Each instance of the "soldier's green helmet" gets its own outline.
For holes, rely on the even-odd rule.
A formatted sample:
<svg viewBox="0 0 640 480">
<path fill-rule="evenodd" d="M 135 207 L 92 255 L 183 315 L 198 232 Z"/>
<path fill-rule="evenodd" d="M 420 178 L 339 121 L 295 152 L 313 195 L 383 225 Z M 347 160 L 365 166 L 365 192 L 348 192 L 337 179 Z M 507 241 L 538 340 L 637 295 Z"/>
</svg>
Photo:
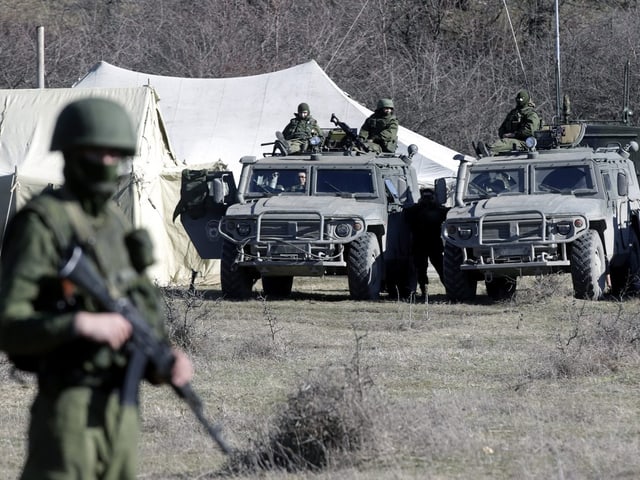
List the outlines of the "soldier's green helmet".
<svg viewBox="0 0 640 480">
<path fill-rule="evenodd" d="M 103 98 L 85 98 L 71 103 L 64 108 L 59 115 L 55 126 L 51 144 L 51 151 L 69 151 L 84 147 L 106 148 L 116 150 L 125 155 L 132 155 L 136 153 L 137 144 L 131 119 L 125 109 L 116 102 Z"/>
<path fill-rule="evenodd" d="M 394 107 L 393 100 L 389 98 L 383 98 L 378 101 L 376 110 L 380 110 L 384 108 L 389 108 L 394 109 Z"/>
<path fill-rule="evenodd" d="M 517 93 L 516 98 L 516 104 L 521 107 L 525 106 L 529 103 L 530 99 L 530 95 L 528 91 L 524 89 L 522 89 Z"/>
<path fill-rule="evenodd" d="M 300 113 L 307 111 L 305 112 L 310 113 L 309 105 L 308 104 L 303 102 L 299 104 L 297 110 L 299 115 Z"/>
</svg>

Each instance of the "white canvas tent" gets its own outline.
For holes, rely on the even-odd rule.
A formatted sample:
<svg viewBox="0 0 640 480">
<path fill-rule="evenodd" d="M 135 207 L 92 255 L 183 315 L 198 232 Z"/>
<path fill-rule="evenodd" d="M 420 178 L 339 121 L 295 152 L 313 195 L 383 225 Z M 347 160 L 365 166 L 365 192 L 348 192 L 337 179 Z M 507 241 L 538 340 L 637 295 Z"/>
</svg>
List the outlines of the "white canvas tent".
<svg viewBox="0 0 640 480">
<path fill-rule="evenodd" d="M 30 197 L 48 185 L 60 185 L 63 180 L 62 169 L 63 161 L 60 153 L 49 151 L 55 120 L 64 106 L 81 97 L 98 96 L 112 99 L 125 106 L 133 120 L 137 133 L 139 152 L 133 159 L 131 171 L 117 196 L 117 201 L 136 226 L 145 227 L 150 231 L 155 245 L 157 264 L 150 269 L 150 274 L 160 285 L 189 284 L 192 270 L 206 273 L 214 268 L 214 263 L 200 259 L 180 224 L 172 222 L 172 214 L 180 194 L 180 172 L 166 135 L 154 91 L 146 87 L 130 88 L 62 89 L 0 90 L 0 213 L 3 234 L 6 219 Z"/>
<path fill-rule="evenodd" d="M 111 87 L 133 87 L 150 84 L 157 92 L 160 98 L 159 104 L 173 148 L 179 161 L 187 165 L 211 163 L 221 160 L 234 172 L 237 181 L 240 167 L 239 158 L 245 155 L 260 155 L 271 148 L 259 144 L 274 141 L 276 130 L 283 130 L 300 102 L 309 102 L 312 115 L 317 119 L 321 127 L 334 127 L 329 121 L 332 113 L 353 128 L 359 128 L 372 111 L 353 100 L 329 78 L 314 60 L 282 71 L 246 77 L 211 79 L 182 78 L 153 75 L 120 68 L 100 61 L 74 86 L 80 88 Z M 418 144 L 419 152 L 413 159 L 420 184 L 431 184 L 435 178 L 452 175 L 458 166 L 452 157 L 456 152 L 400 126 L 399 137 L 399 152 L 405 151 L 409 144 Z M 403 112 L 398 112 L 401 124 Z"/>
</svg>

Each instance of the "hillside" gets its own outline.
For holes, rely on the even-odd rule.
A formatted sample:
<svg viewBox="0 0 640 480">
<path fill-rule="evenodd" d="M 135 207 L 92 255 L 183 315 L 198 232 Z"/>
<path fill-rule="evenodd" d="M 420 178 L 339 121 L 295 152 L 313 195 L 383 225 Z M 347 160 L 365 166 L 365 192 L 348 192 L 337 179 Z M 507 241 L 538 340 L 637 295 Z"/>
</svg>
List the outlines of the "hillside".
<svg viewBox="0 0 640 480">
<path fill-rule="evenodd" d="M 1 0 L 0 59 L 2 65 L 1 88 L 32 88 L 36 83 L 36 25 L 45 26 L 47 87 L 68 87 L 99 60 L 147 73 L 189 77 L 235 77 L 277 70 L 315 59 L 338 85 L 362 103 L 373 107 L 378 97 L 393 97 L 401 124 L 447 146 L 468 153 L 473 139 L 492 139 L 518 88 L 528 86 L 544 119 L 550 121 L 555 113 L 555 26 L 553 1 L 509 1 L 491 0 L 361 0 L 354 2 L 277 0 L 206 0 L 195 2 L 172 0 L 115 0 L 98 2 L 87 0 Z M 631 60 L 630 98 L 634 103 L 640 88 L 636 54 L 640 46 L 637 1 L 561 1 L 561 72 L 563 92 L 571 96 L 575 118 L 620 118 L 624 83 L 623 70 L 626 60 Z M 282 99 L 295 106 L 300 99 Z"/>
</svg>

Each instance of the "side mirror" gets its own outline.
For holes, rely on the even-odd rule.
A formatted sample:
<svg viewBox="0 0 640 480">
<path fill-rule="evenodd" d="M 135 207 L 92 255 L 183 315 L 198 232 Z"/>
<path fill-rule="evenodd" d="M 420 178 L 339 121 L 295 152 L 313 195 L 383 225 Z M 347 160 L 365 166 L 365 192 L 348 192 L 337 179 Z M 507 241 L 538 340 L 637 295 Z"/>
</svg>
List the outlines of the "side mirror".
<svg viewBox="0 0 640 480">
<path fill-rule="evenodd" d="M 447 178 L 437 178 L 434 184 L 435 198 L 437 203 L 441 205 L 447 204 L 448 197 L 448 193 Z"/>
<path fill-rule="evenodd" d="M 210 194 L 212 197 L 215 204 L 223 205 L 226 194 L 225 190 L 225 184 L 221 178 L 214 178 L 210 184 Z"/>
<path fill-rule="evenodd" d="M 395 186 L 391 180 L 391 179 L 386 178 L 384 182 L 386 187 L 386 189 L 390 194 L 394 201 L 398 201 L 399 199 L 399 195 L 398 191 Z"/>
<path fill-rule="evenodd" d="M 627 196 L 628 194 L 628 180 L 626 175 L 622 173 L 618 173 L 617 178 L 617 185 L 618 195 L 621 196 Z"/>
</svg>

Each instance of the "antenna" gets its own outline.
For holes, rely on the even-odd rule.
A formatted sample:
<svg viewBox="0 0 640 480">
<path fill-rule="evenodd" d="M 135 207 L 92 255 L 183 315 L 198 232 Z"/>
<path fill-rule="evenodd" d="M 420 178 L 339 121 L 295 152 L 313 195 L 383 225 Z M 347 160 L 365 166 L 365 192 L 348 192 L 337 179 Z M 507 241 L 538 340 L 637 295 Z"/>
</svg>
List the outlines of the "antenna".
<svg viewBox="0 0 640 480">
<path fill-rule="evenodd" d="M 556 97 L 556 117 L 557 121 L 560 121 L 561 115 L 561 90 L 560 67 L 560 46 L 559 23 L 559 15 L 558 0 L 555 0 L 556 35 Z"/>
<path fill-rule="evenodd" d="M 630 62 L 631 61 L 627 60 L 624 71 L 624 88 L 623 105 L 622 120 L 624 124 L 628 124 L 630 120 L 630 116 L 634 113 L 630 110 L 629 101 L 629 84 L 630 66 Z"/>
</svg>

